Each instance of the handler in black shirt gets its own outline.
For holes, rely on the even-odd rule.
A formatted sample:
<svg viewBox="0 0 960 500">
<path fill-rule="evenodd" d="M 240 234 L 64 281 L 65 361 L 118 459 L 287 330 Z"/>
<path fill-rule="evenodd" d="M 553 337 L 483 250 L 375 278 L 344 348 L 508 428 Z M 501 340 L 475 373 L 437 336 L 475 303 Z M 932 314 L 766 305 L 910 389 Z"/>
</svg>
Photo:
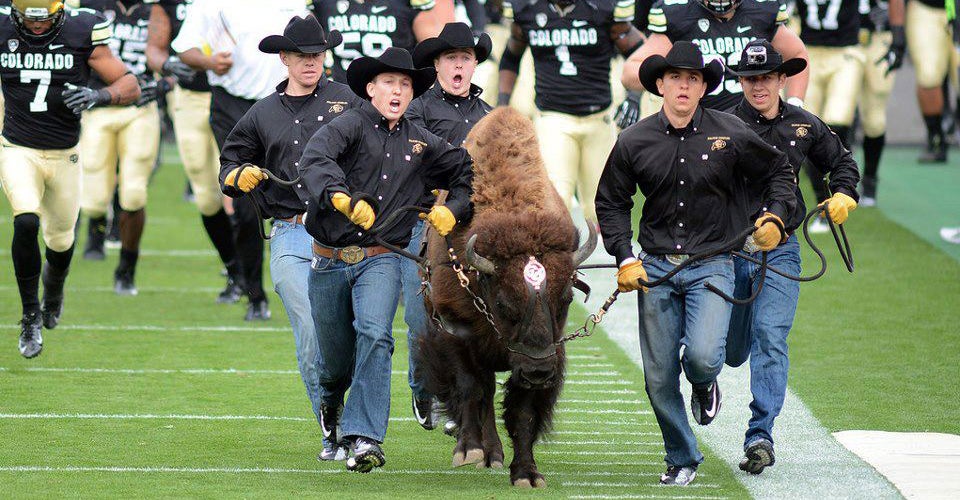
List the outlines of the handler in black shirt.
<svg viewBox="0 0 960 500">
<path fill-rule="evenodd" d="M 642 64 L 639 77 L 647 90 L 664 98 L 663 110 L 622 131 L 601 176 L 596 205 L 606 250 L 617 258 L 619 291 L 624 292 L 641 289 L 638 279 L 659 278 L 693 254 L 719 249 L 750 223 L 741 200 L 745 178 L 762 187 L 766 213 L 756 221 L 755 241 L 767 251 L 782 243 L 781 220 L 794 209 L 793 174 L 785 155 L 764 142 L 733 115 L 699 107 L 700 98 L 720 84 L 724 70 L 717 60 L 704 65 L 701 51 L 693 43 L 677 41 L 666 57 L 652 56 Z M 724 345 L 732 305 L 704 287 L 708 282 L 729 295 L 734 290 L 734 266 L 729 253 L 704 260 L 684 269 L 663 284 L 639 296 L 640 342 L 646 389 L 663 435 L 668 471 L 660 477 L 663 484 L 689 485 L 703 459 L 686 417 L 679 382 L 681 368 L 694 388 L 690 408 L 697 423 L 707 426 L 721 407 L 716 379 L 724 362 Z M 640 259 L 634 258 L 630 243 L 632 199 L 638 186 L 646 198 L 639 225 Z M 681 359 L 680 346 L 687 346 Z"/>
<path fill-rule="evenodd" d="M 373 197 L 381 215 L 389 214 L 402 206 L 420 203 L 430 189 L 449 189 L 446 206 L 435 206 L 425 218 L 444 236 L 470 216 L 472 163 L 465 150 L 451 146 L 445 140 L 402 118 L 412 99 L 424 93 L 435 80 L 434 68 L 415 69 L 409 51 L 389 47 L 379 58 L 363 57 L 352 62 L 346 73 L 351 89 L 359 96 L 370 99 L 359 108 L 348 111 L 310 139 L 299 166 L 304 190 L 297 192 L 308 208 L 306 227 L 315 240 L 309 292 L 314 321 L 319 333 L 323 367 L 320 379 L 325 432 L 333 431 L 339 422 L 325 418 L 343 407 L 340 428 L 354 455 L 347 460 L 347 469 L 365 473 L 386 463 L 381 445 L 386 433 L 390 403 L 391 355 L 393 351 L 392 323 L 400 295 L 400 256 L 378 245 L 369 231 L 376 217 L 372 206 L 357 196 L 361 192 Z M 402 247 L 407 245 L 417 216 L 412 213 L 378 234 L 384 241 Z M 344 406 L 343 397 L 348 387 L 351 391 Z"/>
<path fill-rule="evenodd" d="M 426 39 L 414 48 L 413 57 L 416 67 L 434 67 L 437 72 L 437 83 L 421 96 L 413 100 L 405 115 L 406 119 L 441 137 L 452 145 L 461 146 L 472 127 L 493 108 L 480 98 L 483 89 L 471 83 L 476 66 L 485 61 L 491 52 L 492 42 L 488 34 L 481 33 L 475 43 L 472 29 L 464 23 L 447 23 L 437 37 Z M 413 412 L 419 424 L 427 430 L 432 430 L 436 425 L 433 396 L 426 391 L 418 369 L 419 336 L 426 331 L 427 323 L 426 311 L 419 293 L 421 285 L 418 268 L 413 261 L 403 260 L 402 265 L 402 286 L 405 306 L 404 319 L 408 326 L 409 367 L 408 381 L 411 388 Z M 424 222 L 418 222 L 414 227 L 407 250 L 413 253 L 420 253 Z M 453 432 L 455 423 L 448 422 L 445 432 Z M 428 195 L 426 202 L 431 204 L 432 198 Z"/>
<path fill-rule="evenodd" d="M 834 194 L 828 201 L 831 218 L 839 224 L 845 221 L 849 211 L 857 207 L 858 168 L 850 152 L 843 145 L 839 137 L 818 117 L 802 108 L 784 102 L 778 97 L 788 78 L 804 69 L 806 61 L 796 58 L 785 61 L 768 41 L 756 40 L 746 45 L 734 74 L 738 76 L 744 90 L 744 98 L 735 110 L 735 114 L 768 143 L 787 154 L 796 176 L 806 159 L 819 171 L 830 174 L 830 187 Z M 726 364 L 737 367 L 750 357 L 752 403 L 750 407 L 752 414 L 744 440 L 745 457 L 739 465 L 742 470 L 755 474 L 774 464 L 773 425 L 782 408 L 787 384 L 788 358 L 787 336 L 792 326 L 799 295 L 799 283 L 768 271 L 762 292 L 751 304 L 734 306 L 726 344 Z M 767 262 L 780 270 L 796 275 L 802 271 L 798 238 L 792 234 L 786 242 L 768 253 Z M 735 296 L 744 298 L 752 294 L 759 266 L 738 258 L 735 262 L 736 281 Z M 797 207 L 784 221 L 788 234 L 793 233 L 802 222 L 806 211 L 799 186 L 794 186 Z M 749 184 L 747 208 L 756 216 L 764 212 L 762 195 L 757 184 Z"/>
<path fill-rule="evenodd" d="M 302 149 L 315 132 L 347 109 L 358 106 L 361 102 L 347 86 L 324 79 L 323 64 L 327 51 L 341 43 L 341 34 L 334 30 L 326 36 L 315 16 L 293 17 L 281 36 L 274 35 L 261 40 L 260 51 L 278 54 L 288 70 L 288 79 L 277 86 L 277 93 L 258 101 L 240 120 L 227 137 L 221 155 L 220 179 L 224 193 L 231 197 L 250 196 L 264 217 L 273 217 L 270 245 L 270 267 L 272 280 L 288 314 L 294 333 L 299 370 L 318 421 L 322 421 L 319 379 L 321 370 L 320 348 L 311 313 L 307 290 L 312 258 L 311 239 L 303 225 L 304 205 L 293 188 L 266 180 L 266 175 L 255 165 L 262 165 L 284 179 L 296 178 Z M 346 449 L 336 445 L 336 440 L 325 435 L 324 448 L 318 457 L 322 460 L 346 459 Z"/>
</svg>

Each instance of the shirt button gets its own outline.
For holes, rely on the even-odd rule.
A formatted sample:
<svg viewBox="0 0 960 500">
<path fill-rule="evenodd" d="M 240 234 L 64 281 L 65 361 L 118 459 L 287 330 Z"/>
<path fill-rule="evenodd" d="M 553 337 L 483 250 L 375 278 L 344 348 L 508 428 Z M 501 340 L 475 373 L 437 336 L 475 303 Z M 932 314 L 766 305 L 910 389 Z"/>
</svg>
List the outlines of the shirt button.
<svg viewBox="0 0 960 500">
<path fill-rule="evenodd" d="M 382 196 L 378 196 L 378 200 L 382 201 L 383 197 Z"/>
<path fill-rule="evenodd" d="M 684 206 L 684 202 L 681 202 L 680 201 L 679 206 L 682 207 Z"/>
<path fill-rule="evenodd" d="M 685 138 L 683 137 L 682 136 L 680 140 L 683 141 L 684 141 Z"/>
<path fill-rule="evenodd" d="M 680 222 L 678 225 L 680 226 L 678 227 L 682 227 L 680 228 L 684 227 L 684 223 Z"/>
<path fill-rule="evenodd" d="M 309 201 L 304 201 L 304 204 L 307 205 L 309 204 Z"/>
<path fill-rule="evenodd" d="M 455 104 L 455 107 L 459 107 L 459 104 Z"/>
<path fill-rule="evenodd" d="M 299 166 L 299 162 L 295 162 L 295 166 Z"/>
<path fill-rule="evenodd" d="M 299 182 L 297 185 L 298 188 L 302 188 L 302 186 Z"/>
<path fill-rule="evenodd" d="M 684 163 L 685 161 L 684 157 L 683 159 L 682 157 L 680 160 L 680 163 Z"/>
<path fill-rule="evenodd" d="M 676 244 L 676 249 L 679 250 L 683 247 L 682 246 L 678 244 L 677 246 Z"/>
<path fill-rule="evenodd" d="M 362 236 L 363 234 L 362 232 L 358 232 L 357 234 L 358 236 Z"/>
<path fill-rule="evenodd" d="M 386 153 L 386 157 L 390 157 L 391 156 L 390 153 Z"/>
<path fill-rule="evenodd" d="M 388 178 L 387 175 L 383 175 L 382 178 L 385 180 Z"/>
<path fill-rule="evenodd" d="M 295 119 L 295 124 L 299 124 L 300 122 L 301 121 L 297 119 L 296 121 Z"/>
<path fill-rule="evenodd" d="M 685 183 L 686 182 L 682 180 L 678 183 L 681 185 L 684 185 Z"/>
<path fill-rule="evenodd" d="M 299 142 L 298 140 L 294 140 L 294 143 L 295 145 L 300 143 Z"/>
<path fill-rule="evenodd" d="M 465 119 L 465 123 L 469 123 L 469 120 L 467 119 Z"/>
</svg>

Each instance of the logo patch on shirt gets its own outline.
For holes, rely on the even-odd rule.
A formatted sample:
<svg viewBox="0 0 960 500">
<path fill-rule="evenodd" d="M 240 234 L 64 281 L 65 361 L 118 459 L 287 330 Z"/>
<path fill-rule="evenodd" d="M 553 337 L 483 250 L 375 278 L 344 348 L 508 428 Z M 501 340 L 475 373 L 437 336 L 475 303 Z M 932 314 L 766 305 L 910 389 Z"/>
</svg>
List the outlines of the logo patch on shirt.
<svg viewBox="0 0 960 500">
<path fill-rule="evenodd" d="M 548 19 L 546 14 L 541 12 L 541 13 L 536 14 L 535 19 L 535 21 L 539 27 L 543 28 L 546 24 Z"/>
<path fill-rule="evenodd" d="M 418 140 L 410 139 L 409 142 L 413 144 L 412 149 L 412 153 L 418 155 L 423 152 L 427 145 L 426 143 Z"/>
<path fill-rule="evenodd" d="M 708 30 L 710 25 L 709 20 L 705 19 L 706 18 L 702 18 L 698 20 L 698 26 L 701 30 L 702 32 L 706 33 Z"/>
<path fill-rule="evenodd" d="M 802 138 L 807 136 L 808 134 L 808 128 L 804 126 L 797 126 L 796 131 L 796 135 L 798 138 Z"/>
<path fill-rule="evenodd" d="M 19 40 L 15 39 L 9 39 L 7 43 L 8 45 L 8 49 L 12 52 L 14 52 L 18 49 L 19 45 Z"/>
<path fill-rule="evenodd" d="M 712 143 L 711 147 L 711 151 L 716 151 L 724 149 L 727 145 L 727 143 L 724 139 L 718 138 Z"/>
<path fill-rule="evenodd" d="M 345 108 L 346 102 L 334 101 L 326 101 L 330 106 L 327 112 L 334 113 L 339 113 L 343 112 Z"/>
</svg>

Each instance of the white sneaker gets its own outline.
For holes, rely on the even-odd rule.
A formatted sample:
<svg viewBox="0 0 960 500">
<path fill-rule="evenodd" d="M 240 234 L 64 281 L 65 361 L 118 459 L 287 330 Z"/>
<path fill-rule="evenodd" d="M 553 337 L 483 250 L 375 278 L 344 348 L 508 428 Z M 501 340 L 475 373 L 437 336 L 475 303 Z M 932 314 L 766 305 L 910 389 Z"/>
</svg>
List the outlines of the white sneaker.
<svg viewBox="0 0 960 500">
<path fill-rule="evenodd" d="M 859 207 L 875 207 L 877 204 L 876 198 L 872 197 L 865 196 L 861 196 L 859 203 Z"/>
<path fill-rule="evenodd" d="M 944 227 L 940 229 L 940 235 L 942 239 L 949 243 L 956 244 L 960 244 L 960 227 Z"/>
<path fill-rule="evenodd" d="M 811 234 L 821 234 L 826 233 L 830 231 L 830 227 L 828 223 L 822 218 L 818 216 L 809 224 L 808 229 Z"/>
</svg>

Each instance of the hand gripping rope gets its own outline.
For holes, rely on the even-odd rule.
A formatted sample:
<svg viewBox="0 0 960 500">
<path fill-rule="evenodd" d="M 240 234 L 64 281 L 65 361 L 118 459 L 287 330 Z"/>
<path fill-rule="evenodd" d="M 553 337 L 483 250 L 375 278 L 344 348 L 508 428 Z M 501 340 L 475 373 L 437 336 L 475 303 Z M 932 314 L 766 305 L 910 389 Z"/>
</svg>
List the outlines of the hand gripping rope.
<svg viewBox="0 0 960 500">
<path fill-rule="evenodd" d="M 264 168 L 259 169 L 266 174 L 268 179 L 283 186 L 293 186 L 299 183 L 301 179 L 299 176 L 291 180 L 286 180 L 281 178 Z M 260 236 L 264 241 L 271 239 L 271 236 L 265 233 L 262 222 L 264 218 L 257 202 L 253 199 L 252 203 L 257 216 L 258 228 Z M 240 166 L 237 174 L 234 178 L 232 186 L 240 192 L 239 181 L 244 169 L 255 166 L 250 163 L 245 163 Z"/>
</svg>

